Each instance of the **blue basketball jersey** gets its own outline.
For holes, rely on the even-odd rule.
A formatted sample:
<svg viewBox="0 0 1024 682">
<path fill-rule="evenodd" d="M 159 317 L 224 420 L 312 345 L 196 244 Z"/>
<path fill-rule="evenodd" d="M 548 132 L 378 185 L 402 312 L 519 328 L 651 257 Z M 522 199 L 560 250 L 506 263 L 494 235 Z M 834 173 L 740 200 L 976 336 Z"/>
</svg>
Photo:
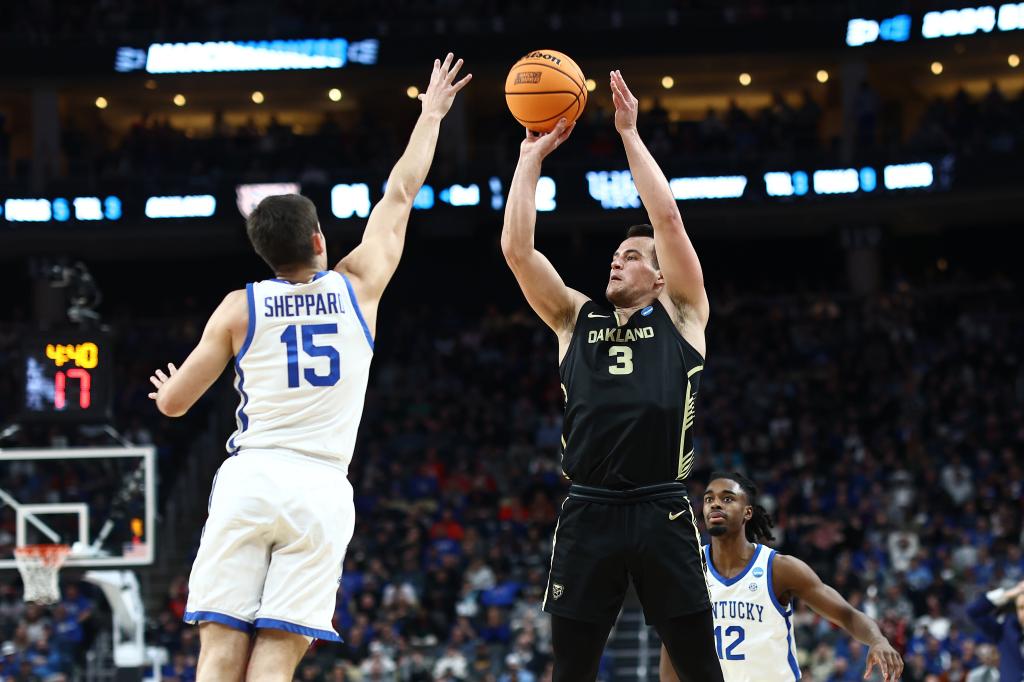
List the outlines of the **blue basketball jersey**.
<svg viewBox="0 0 1024 682">
<path fill-rule="evenodd" d="M 802 677 L 797 663 L 795 640 L 791 619 L 792 609 L 783 607 L 774 593 L 772 567 L 776 552 L 770 548 L 759 544 L 746 568 L 737 576 L 727 579 L 720 575 L 714 567 L 710 544 L 704 547 L 715 628 L 716 647 L 726 682 L 791 682 Z"/>
</svg>

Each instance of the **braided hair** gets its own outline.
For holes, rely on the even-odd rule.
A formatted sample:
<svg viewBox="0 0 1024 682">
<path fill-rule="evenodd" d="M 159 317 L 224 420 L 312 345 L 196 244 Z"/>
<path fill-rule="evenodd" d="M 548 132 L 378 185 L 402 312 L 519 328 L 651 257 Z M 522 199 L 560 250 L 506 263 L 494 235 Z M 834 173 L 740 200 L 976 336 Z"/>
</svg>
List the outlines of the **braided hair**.
<svg viewBox="0 0 1024 682">
<path fill-rule="evenodd" d="M 758 488 L 754 482 L 738 472 L 732 472 L 714 471 L 708 480 L 723 479 L 733 480 L 738 483 L 748 499 L 748 503 L 752 508 L 752 517 L 745 525 L 745 534 L 748 541 L 764 544 L 772 543 L 775 539 L 771 532 L 774 522 L 766 509 L 761 505 L 757 503 Z"/>
</svg>

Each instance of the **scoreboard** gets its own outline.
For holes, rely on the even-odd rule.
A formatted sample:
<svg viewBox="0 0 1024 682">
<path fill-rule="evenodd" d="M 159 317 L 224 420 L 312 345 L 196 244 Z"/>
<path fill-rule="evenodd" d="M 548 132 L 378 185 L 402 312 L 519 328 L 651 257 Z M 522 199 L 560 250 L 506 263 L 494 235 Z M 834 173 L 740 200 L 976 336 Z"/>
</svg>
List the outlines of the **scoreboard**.
<svg viewBox="0 0 1024 682">
<path fill-rule="evenodd" d="M 112 341 L 109 333 L 99 330 L 66 329 L 29 335 L 22 344 L 23 384 L 22 419 L 37 420 L 105 421 L 109 418 L 112 393 Z"/>
</svg>

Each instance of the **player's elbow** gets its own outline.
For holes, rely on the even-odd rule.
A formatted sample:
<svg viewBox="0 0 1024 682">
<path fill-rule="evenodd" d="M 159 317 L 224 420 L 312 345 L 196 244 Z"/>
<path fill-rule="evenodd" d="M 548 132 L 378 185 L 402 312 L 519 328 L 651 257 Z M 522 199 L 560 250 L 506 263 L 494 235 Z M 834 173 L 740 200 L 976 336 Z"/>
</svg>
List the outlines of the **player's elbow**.
<svg viewBox="0 0 1024 682">
<path fill-rule="evenodd" d="M 531 245 L 518 242 L 505 230 L 502 235 L 501 240 L 501 244 L 502 252 L 508 264 L 513 266 L 521 262 L 532 248 Z"/>
<path fill-rule="evenodd" d="M 189 406 L 183 401 L 171 394 L 161 393 L 156 397 L 156 405 L 158 410 L 165 416 L 174 418 L 183 416 L 188 410 Z"/>
<path fill-rule="evenodd" d="M 681 215 L 673 199 L 648 211 L 649 217 L 654 227 L 659 230 L 683 231 L 683 224 Z"/>
<path fill-rule="evenodd" d="M 411 179 L 400 176 L 389 178 L 385 193 L 385 199 L 398 204 L 405 205 L 411 205 L 414 201 L 416 196 L 419 191 L 421 183 L 416 183 Z"/>
</svg>

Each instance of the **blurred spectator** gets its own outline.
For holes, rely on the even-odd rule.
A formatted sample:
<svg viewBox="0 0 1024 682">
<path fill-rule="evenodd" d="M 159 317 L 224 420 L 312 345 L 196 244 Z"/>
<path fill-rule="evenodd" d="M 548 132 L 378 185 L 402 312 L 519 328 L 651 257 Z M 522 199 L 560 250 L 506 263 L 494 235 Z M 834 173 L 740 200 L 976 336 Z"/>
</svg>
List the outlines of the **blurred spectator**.
<svg viewBox="0 0 1024 682">
<path fill-rule="evenodd" d="M 980 596 L 968 609 L 968 613 L 975 624 L 998 648 L 999 671 L 999 680 L 1016 680 L 1024 677 L 1024 581 L 1009 589 L 994 589 Z M 1002 607 L 1008 607 L 1008 612 L 1000 613 Z"/>
</svg>

